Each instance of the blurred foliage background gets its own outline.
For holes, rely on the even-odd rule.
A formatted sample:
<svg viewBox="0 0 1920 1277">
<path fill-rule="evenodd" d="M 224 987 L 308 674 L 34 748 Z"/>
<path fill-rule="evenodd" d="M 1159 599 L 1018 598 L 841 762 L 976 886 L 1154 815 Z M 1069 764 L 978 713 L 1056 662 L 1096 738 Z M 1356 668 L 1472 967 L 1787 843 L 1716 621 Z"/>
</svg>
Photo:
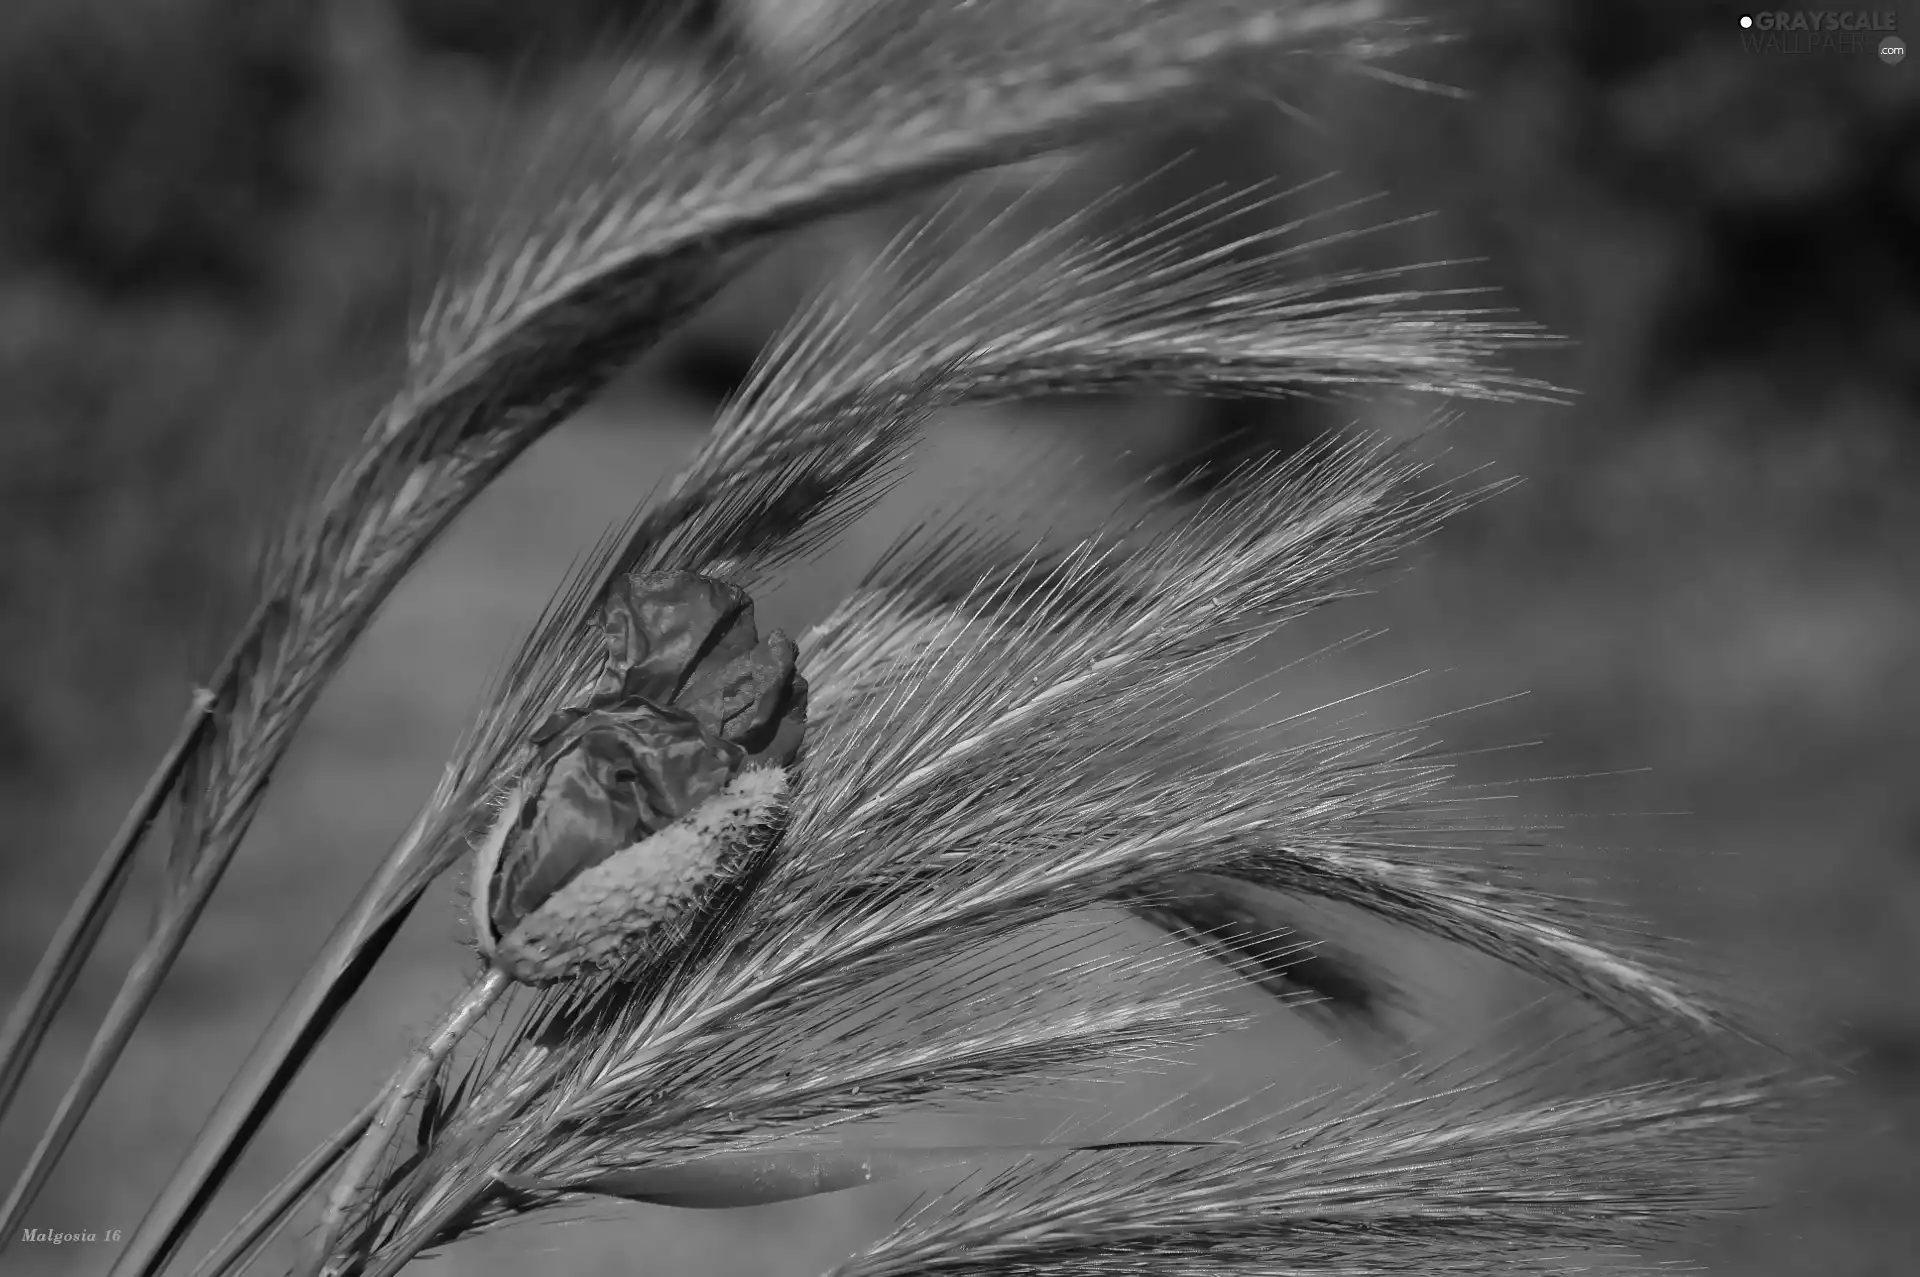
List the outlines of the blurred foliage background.
<svg viewBox="0 0 1920 1277">
<path fill-rule="evenodd" d="M 1621 832 L 1617 874 L 1656 916 L 1744 972 L 1804 1040 L 1848 1058 L 1870 1118 L 1808 1149 L 1781 1172 L 1788 1205 L 1701 1241 L 1728 1273 L 1892 1273 L 1920 1249 L 1920 1009 L 1909 974 L 1920 965 L 1920 679 L 1913 659 L 1920 553 L 1913 416 L 1920 407 L 1920 63 L 1747 54 L 1727 6 L 1690 0 L 1436 0 L 1433 16 L 1463 37 L 1394 65 L 1469 94 L 1455 98 L 1348 76 L 1302 85 L 1203 132 L 1092 156 L 1069 189 L 1091 195 L 1193 151 L 1175 175 L 1142 185 L 1123 211 L 1135 216 L 1207 185 L 1338 175 L 1302 198 L 1324 206 L 1383 190 L 1362 220 L 1434 210 L 1437 216 L 1321 254 L 1324 267 L 1473 257 L 1466 274 L 1575 344 L 1529 357 L 1529 370 L 1579 391 L 1575 407 L 1472 409 L 1445 435 L 1456 462 L 1525 476 L 1526 485 L 1461 522 L 1374 609 L 1395 631 L 1371 656 L 1387 672 L 1432 665 L 1453 671 L 1418 712 L 1528 690 L 1449 734 L 1467 744 L 1545 738 L 1525 767 L 1544 776 L 1647 767 L 1603 801 L 1691 815 Z M 0 779 L 5 982 L 16 987 L 248 594 L 254 540 L 352 428 L 432 276 L 432 230 L 466 208 L 637 17 L 646 0 L 7 0 L 0 21 Z M 788 259 L 723 299 L 689 339 L 652 361 L 515 489 L 522 537 L 550 539 L 559 563 L 583 544 L 548 510 L 610 436 L 678 447 L 792 305 L 798 268 Z M 1348 426 L 1354 406 L 1166 404 L 1040 413 L 1067 440 L 1123 418 L 1142 465 L 1195 447 L 1218 459 Z M 238 983 L 218 965 L 270 936 L 293 891 L 242 905 L 266 912 L 188 962 L 155 1019 L 157 1034 L 217 1023 L 243 1048 L 312 947 L 291 946 Z M 688 8 L 686 35 L 650 46 L 666 61 L 730 53 L 777 62 L 818 29 L 832 0 L 720 0 Z M 458 588 L 517 592 L 529 610 L 558 579 L 504 557 Z M 425 686 L 445 644 L 390 661 L 382 687 Z M 48 1210 L 102 1211 L 85 1170 L 48 1198 Z M 177 1142 L 198 1120 L 201 1093 L 147 1131 Z M 496 626 L 464 640 L 492 658 L 519 637 Z M 409 775 L 430 776 L 447 742 L 427 734 Z M 338 726 L 336 747 L 362 749 L 380 721 Z M 1592 809 L 1592 790 L 1548 787 L 1568 809 Z M 1399 430 L 1410 418 L 1367 407 L 1363 424 Z M 91 1271 L 105 1255 L 27 1258 Z M 96 1011 L 110 985 L 102 975 L 77 1006 Z"/>
</svg>

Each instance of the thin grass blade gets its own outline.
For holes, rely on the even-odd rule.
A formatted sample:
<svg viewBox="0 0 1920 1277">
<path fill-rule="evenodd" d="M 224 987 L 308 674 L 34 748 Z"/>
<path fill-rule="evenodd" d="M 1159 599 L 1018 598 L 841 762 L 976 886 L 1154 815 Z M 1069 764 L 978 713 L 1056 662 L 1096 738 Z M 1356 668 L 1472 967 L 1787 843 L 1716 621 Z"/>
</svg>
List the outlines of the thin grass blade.
<svg viewBox="0 0 1920 1277">
<path fill-rule="evenodd" d="M 1394 982 L 1373 963 L 1313 932 L 1287 909 L 1285 900 L 1244 881 L 1218 874 L 1176 875 L 1128 904 L 1138 917 L 1213 954 L 1253 984 L 1291 1008 L 1326 1019 L 1335 1030 L 1354 1029 L 1377 1039 L 1391 1036 L 1384 1015 L 1399 999 Z"/>
<path fill-rule="evenodd" d="M 236 1224 L 195 1269 L 192 1277 L 225 1277 L 229 1273 L 241 1271 L 274 1236 L 286 1226 L 297 1209 L 358 1142 L 377 1117 L 381 1102 L 377 1099 L 368 1104 L 328 1140 L 315 1148 Z"/>
<path fill-rule="evenodd" d="M 971 1168 L 990 1161 L 1055 1154 L 1091 1153 L 1152 1148 L 1195 1148 L 1211 1141 L 1140 1140 L 1075 1144 L 1069 1143 L 891 1149 L 881 1148 L 770 1152 L 711 1158 L 692 1163 L 615 1172 L 580 1180 L 557 1182 L 526 1176 L 501 1175 L 501 1182 L 523 1192 L 588 1194 L 683 1209 L 724 1210 L 804 1199 L 934 1171 Z"/>
<path fill-rule="evenodd" d="M 167 750 L 53 936 L 0 1033 L 0 1115 L 8 1111 L 33 1058 L 110 917 L 132 869 L 134 854 L 152 825 L 206 725 L 205 718 L 191 711 Z"/>
</svg>

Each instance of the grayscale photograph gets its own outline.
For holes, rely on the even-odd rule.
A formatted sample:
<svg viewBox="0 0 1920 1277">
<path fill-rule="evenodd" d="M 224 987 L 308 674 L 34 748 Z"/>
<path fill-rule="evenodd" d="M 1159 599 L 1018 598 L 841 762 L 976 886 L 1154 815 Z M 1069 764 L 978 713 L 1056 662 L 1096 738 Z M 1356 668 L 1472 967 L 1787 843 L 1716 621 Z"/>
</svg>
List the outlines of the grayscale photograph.
<svg viewBox="0 0 1920 1277">
<path fill-rule="evenodd" d="M 1920 1272 L 1920 71 L 1920 9 L 1644 0 L 0 0 L 0 1274 L 42 1277 L 1888 1277 Z"/>
</svg>

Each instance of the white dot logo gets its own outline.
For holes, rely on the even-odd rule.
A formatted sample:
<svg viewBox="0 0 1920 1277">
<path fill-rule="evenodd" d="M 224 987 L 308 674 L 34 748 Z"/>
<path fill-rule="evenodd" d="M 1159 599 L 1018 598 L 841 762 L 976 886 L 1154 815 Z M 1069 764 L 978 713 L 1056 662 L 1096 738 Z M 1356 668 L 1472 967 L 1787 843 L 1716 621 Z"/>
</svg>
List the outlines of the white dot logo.
<svg viewBox="0 0 1920 1277">
<path fill-rule="evenodd" d="M 1753 18 L 1750 16 L 1742 16 L 1739 20 L 1739 25 L 1743 28 L 1751 28 L 1753 25 Z"/>
</svg>

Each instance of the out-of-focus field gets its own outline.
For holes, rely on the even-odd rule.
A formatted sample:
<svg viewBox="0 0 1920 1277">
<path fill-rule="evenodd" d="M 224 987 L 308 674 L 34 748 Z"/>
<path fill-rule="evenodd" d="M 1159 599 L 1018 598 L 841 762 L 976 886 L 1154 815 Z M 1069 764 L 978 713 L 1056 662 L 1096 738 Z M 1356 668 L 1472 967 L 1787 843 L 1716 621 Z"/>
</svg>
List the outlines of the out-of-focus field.
<svg viewBox="0 0 1920 1277">
<path fill-rule="evenodd" d="M 1584 392 L 1573 408 L 1468 409 L 1444 434 L 1447 472 L 1484 464 L 1525 484 L 1462 518 L 1371 596 L 1313 618 L 1270 662 L 1370 629 L 1386 633 L 1286 675 L 1288 698 L 1330 698 L 1393 682 L 1357 704 L 1367 722 L 1400 723 L 1478 705 L 1435 729 L 1473 754 L 1468 777 L 1512 787 L 1525 810 L 1562 814 L 1605 886 L 1752 991 L 1790 1039 L 1849 1060 L 1851 1110 L 1775 1168 L 1776 1207 L 1717 1225 L 1674 1250 L 1733 1277 L 1902 1274 L 1920 1248 L 1920 1006 L 1910 975 L 1920 967 L 1920 713 L 1920 512 L 1909 440 L 1917 312 L 1891 282 L 1851 309 L 1832 300 L 1872 273 L 1877 207 L 1851 221 L 1815 189 L 1843 160 L 1867 171 L 1915 100 L 1911 87 L 1842 89 L 1796 63 L 1769 79 L 1687 52 L 1607 81 L 1607 41 L 1574 38 L 1584 7 L 1558 4 L 1562 25 L 1474 5 L 1488 60 L 1551 46 L 1484 100 L 1429 112 L 1492 121 L 1451 142 L 1378 105 L 1353 134 L 1353 188 L 1391 184 L 1397 208 L 1437 207 L 1445 217 L 1382 248 L 1423 258 L 1476 248 L 1526 311 L 1583 341 L 1533 368 Z M 0 424 L 0 670 L 0 997 L 15 993 L 245 599 L 240 535 L 293 479 L 300 410 L 363 384 L 404 303 L 418 201 L 464 189 L 475 115 L 513 108 L 453 61 L 402 74 L 398 37 L 375 22 L 327 45 L 350 92 L 297 141 L 313 159 L 289 225 L 255 246 L 276 281 L 268 299 L 76 278 L 16 203 L 0 292 L 9 419 Z M 130 1229 L 261 1027 L 427 791 L 492 675 L 580 552 L 694 447 L 706 408 L 645 376 L 538 447 L 485 496 L 399 593 L 307 725 L 212 912 L 32 1223 L 61 1231 Z M 804 627 L 918 509 L 972 486 L 1001 503 L 1023 500 L 1001 477 L 1054 465 L 1054 485 L 1095 505 L 1177 441 L 1172 405 L 1095 406 L 962 416 L 942 423 L 904 487 L 837 550 L 794 574 L 763 609 L 790 631 Z M 727 1216 L 608 1210 L 596 1223 L 510 1230 L 420 1265 L 432 1273 L 806 1274 L 884 1226 L 906 1197 L 877 1190 Z M 224 1211 L 254 1197 L 379 1080 L 467 974 L 455 882 L 428 902 L 239 1174 Z M 1231 1092 L 1272 1077 L 1291 1095 L 1353 1075 L 1362 1059 L 1280 1015 L 1140 1096 Z M 145 930 L 149 875 L 77 993 L 18 1119 L 0 1130 L 0 1168 L 15 1166 Z M 1473 1037 L 1526 998 L 1475 963 L 1425 953 L 1404 968 L 1444 1043 Z M 224 144 L 159 70 L 156 93 L 217 189 Z M 9 1273 L 102 1273 L 110 1246 L 13 1247 Z M 28 4 L 0 27 L 0 86 L 18 97 L 33 80 Z M 153 179 L 92 229 L 99 243 L 128 242 L 171 187 Z M 49 202 L 59 138 L 0 153 Z M 1402 433 L 1420 421 L 1420 405 L 1352 407 L 1362 426 Z M 184 213 L 153 223 L 187 245 L 225 241 Z M 1577 63 L 1593 101 L 1554 96 Z M 1615 150 L 1565 150 L 1600 129 Z M 1412 167 L 1404 152 L 1425 142 L 1441 160 Z M 158 0 L 138 20 L 167 30 Z"/>
</svg>

